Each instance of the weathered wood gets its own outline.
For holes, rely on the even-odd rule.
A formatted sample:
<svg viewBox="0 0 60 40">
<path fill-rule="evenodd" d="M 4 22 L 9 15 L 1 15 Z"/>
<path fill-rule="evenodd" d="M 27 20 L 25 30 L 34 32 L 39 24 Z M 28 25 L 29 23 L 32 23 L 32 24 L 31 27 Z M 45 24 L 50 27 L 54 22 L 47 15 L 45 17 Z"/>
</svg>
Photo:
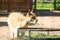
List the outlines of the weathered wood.
<svg viewBox="0 0 60 40">
<path fill-rule="evenodd" d="M 22 10 L 23 9 L 24 10 L 33 8 L 32 7 L 32 0 L 1 0 L 0 3 L 0 10 L 18 10 L 16 9 Z"/>
</svg>

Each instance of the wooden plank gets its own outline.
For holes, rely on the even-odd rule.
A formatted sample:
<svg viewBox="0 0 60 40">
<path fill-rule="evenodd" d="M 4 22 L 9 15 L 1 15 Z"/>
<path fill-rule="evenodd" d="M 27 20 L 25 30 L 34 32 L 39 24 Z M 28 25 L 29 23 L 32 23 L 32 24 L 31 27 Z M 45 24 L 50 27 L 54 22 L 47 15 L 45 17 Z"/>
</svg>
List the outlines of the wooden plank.
<svg viewBox="0 0 60 40">
<path fill-rule="evenodd" d="M 30 9 L 32 6 L 31 7 L 32 3 L 31 5 L 32 1 L 33 0 L 2 0 L 0 1 L 1 5 L 0 3 L 0 9 L 1 7 L 4 11 L 4 8 L 6 10 L 10 9 L 11 10 L 15 10 L 20 9 L 18 10 L 22 9 L 24 10 L 25 9 Z"/>
</svg>

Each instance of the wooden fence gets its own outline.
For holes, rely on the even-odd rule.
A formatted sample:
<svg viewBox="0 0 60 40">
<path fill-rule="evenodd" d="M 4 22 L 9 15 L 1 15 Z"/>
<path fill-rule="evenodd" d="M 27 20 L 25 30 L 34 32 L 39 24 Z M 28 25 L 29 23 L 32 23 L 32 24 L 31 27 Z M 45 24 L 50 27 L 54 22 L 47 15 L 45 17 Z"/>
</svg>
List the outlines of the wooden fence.
<svg viewBox="0 0 60 40">
<path fill-rule="evenodd" d="M 25 31 L 29 31 L 29 40 L 31 40 L 30 36 L 32 35 L 30 35 L 33 30 L 34 32 L 37 31 L 47 31 L 48 36 L 49 34 L 49 32 L 52 31 L 60 31 L 60 29 L 55 29 L 57 28 L 53 29 L 55 28 L 18 28 L 18 32 L 17 36 L 20 37 L 19 34 L 20 29 L 21 30 Z M 55 40 L 53 39 L 55 38 L 51 39 L 49 40 Z M 57 40 L 57 38 L 55 39 Z M 39 38 L 39 40 L 40 40 L 40 39 Z"/>
</svg>

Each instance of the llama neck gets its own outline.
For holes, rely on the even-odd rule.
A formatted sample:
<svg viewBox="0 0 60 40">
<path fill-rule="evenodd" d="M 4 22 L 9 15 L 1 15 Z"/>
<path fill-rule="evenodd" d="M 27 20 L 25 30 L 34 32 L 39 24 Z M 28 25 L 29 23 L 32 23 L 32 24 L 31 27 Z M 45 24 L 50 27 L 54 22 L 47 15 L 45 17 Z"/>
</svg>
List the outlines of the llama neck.
<svg viewBox="0 0 60 40">
<path fill-rule="evenodd" d="M 21 22 L 18 22 L 17 27 L 20 28 L 28 28 L 28 20 L 25 20 Z"/>
<path fill-rule="evenodd" d="M 28 28 L 28 22 L 29 24 L 28 20 L 24 20 L 22 24 L 22 28 Z"/>
</svg>

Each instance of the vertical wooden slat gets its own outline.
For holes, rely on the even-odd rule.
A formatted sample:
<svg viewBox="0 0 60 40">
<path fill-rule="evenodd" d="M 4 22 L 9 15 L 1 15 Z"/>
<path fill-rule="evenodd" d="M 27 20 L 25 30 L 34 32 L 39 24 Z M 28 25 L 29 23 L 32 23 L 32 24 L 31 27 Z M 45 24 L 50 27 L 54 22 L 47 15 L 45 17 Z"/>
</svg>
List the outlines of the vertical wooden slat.
<svg viewBox="0 0 60 40">
<path fill-rule="evenodd" d="M 0 0 L 0 9 L 2 9 L 2 0 Z"/>
<path fill-rule="evenodd" d="M 36 0 L 35 0 L 34 5 L 34 13 L 36 10 Z"/>
<path fill-rule="evenodd" d="M 17 9 L 18 7 L 17 2 L 18 4 L 17 0 L 8 0 L 8 9 L 13 10 Z"/>
<path fill-rule="evenodd" d="M 22 4 L 19 4 L 20 9 L 31 9 L 32 7 L 32 0 L 24 0 L 24 2 L 18 1 Z"/>
<path fill-rule="evenodd" d="M 8 0 L 2 0 L 2 8 L 3 10 L 8 8 Z"/>
<path fill-rule="evenodd" d="M 56 11 L 56 0 L 54 0 L 54 8 Z"/>
</svg>

